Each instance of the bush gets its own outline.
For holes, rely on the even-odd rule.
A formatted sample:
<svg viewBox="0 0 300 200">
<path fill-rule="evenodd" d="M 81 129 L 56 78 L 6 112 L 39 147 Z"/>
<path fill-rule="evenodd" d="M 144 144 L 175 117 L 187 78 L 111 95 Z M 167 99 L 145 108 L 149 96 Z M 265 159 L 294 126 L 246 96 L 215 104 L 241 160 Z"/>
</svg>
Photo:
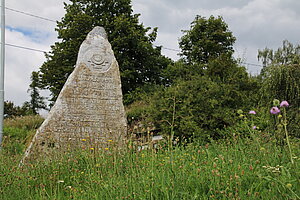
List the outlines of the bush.
<svg viewBox="0 0 300 200">
<path fill-rule="evenodd" d="M 173 131 L 175 136 L 184 137 L 196 137 L 206 142 L 209 137 L 216 138 L 222 137 L 218 132 L 219 129 L 225 128 L 234 124 L 236 120 L 236 116 L 233 111 L 243 106 L 243 102 L 245 102 L 243 93 L 235 89 L 232 85 L 219 83 L 210 80 L 210 78 L 206 76 L 195 76 L 193 79 L 185 81 L 180 81 L 170 87 L 165 88 L 156 92 L 153 96 L 152 101 L 148 110 L 150 119 L 154 122 L 157 128 L 161 130 L 163 134 L 169 134 Z"/>
</svg>

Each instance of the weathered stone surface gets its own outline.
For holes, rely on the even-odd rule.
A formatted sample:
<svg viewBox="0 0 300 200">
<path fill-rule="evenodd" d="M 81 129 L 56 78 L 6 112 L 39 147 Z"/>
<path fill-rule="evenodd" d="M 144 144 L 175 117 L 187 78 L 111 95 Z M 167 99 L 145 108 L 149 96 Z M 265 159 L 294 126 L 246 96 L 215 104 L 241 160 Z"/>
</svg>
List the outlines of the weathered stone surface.
<svg viewBox="0 0 300 200">
<path fill-rule="evenodd" d="M 77 149 L 86 146 L 97 148 L 105 148 L 111 140 L 116 144 L 122 145 L 125 137 L 127 128 L 124 107 L 122 101 L 121 83 L 118 64 L 115 58 L 110 44 L 107 39 L 105 31 L 102 27 L 95 27 L 88 35 L 86 39 L 82 44 L 80 48 L 76 65 L 74 70 L 67 80 L 47 118 L 37 131 L 32 142 L 26 152 L 23 161 L 31 160 L 58 152 L 72 150 L 73 148 Z"/>
</svg>

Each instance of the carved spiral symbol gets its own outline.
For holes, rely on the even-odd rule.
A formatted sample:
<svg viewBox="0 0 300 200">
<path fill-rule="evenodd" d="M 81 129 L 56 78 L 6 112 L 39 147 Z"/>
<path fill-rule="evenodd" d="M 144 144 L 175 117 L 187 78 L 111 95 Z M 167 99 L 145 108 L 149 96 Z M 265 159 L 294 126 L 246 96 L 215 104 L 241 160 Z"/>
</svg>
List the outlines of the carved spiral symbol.
<svg viewBox="0 0 300 200">
<path fill-rule="evenodd" d="M 94 54 L 91 59 L 92 62 L 97 65 L 102 65 L 103 64 L 105 60 L 103 58 L 100 54 Z"/>
</svg>

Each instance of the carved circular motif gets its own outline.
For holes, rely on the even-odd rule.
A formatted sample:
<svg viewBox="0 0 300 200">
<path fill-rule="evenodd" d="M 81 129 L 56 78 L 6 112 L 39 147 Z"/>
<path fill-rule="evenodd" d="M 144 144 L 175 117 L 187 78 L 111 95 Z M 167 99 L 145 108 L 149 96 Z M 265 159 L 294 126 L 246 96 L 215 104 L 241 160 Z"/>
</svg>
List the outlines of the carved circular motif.
<svg viewBox="0 0 300 200">
<path fill-rule="evenodd" d="M 86 51 L 83 55 L 83 62 L 92 70 L 96 72 L 103 73 L 107 72 L 110 68 L 112 60 L 112 56 L 104 51 L 104 49 L 100 48 L 91 48 L 87 50 Z"/>
<path fill-rule="evenodd" d="M 99 54 L 94 54 L 91 59 L 92 62 L 97 65 L 100 65 L 104 63 L 105 59 L 103 59 L 103 57 Z"/>
</svg>

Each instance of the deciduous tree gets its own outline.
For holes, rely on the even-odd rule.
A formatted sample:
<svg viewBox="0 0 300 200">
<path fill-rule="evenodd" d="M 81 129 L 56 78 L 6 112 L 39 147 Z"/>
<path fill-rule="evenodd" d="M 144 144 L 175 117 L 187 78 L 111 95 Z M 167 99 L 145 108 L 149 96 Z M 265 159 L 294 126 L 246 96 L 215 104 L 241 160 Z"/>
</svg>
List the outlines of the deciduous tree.
<svg viewBox="0 0 300 200">
<path fill-rule="evenodd" d="M 152 42 L 155 41 L 157 34 L 157 28 L 152 29 L 139 23 L 139 14 L 133 14 L 131 0 L 70 0 L 70 4 L 64 3 L 65 7 L 66 13 L 62 20 L 58 22 L 56 30 L 60 41 L 51 46 L 51 51 L 46 55 L 47 61 L 41 66 L 39 71 L 40 75 L 40 82 L 42 87 L 50 90 L 52 97 L 52 102 L 56 99 L 67 78 L 72 71 L 76 62 L 78 52 L 80 45 L 85 38 L 87 34 L 95 26 L 103 26 L 106 30 L 108 34 L 108 38 L 111 44 L 120 67 L 123 93 L 127 94 L 137 88 L 142 86 L 146 83 L 151 84 L 161 83 L 161 71 L 169 64 L 170 60 L 162 56 L 160 47 L 153 47 Z"/>
<path fill-rule="evenodd" d="M 183 32 L 184 34 L 179 41 L 179 45 L 181 49 L 181 53 L 180 54 L 187 63 L 191 64 L 200 63 L 204 64 L 209 62 L 209 60 L 214 59 L 223 54 L 233 54 L 233 43 L 235 42 L 235 38 L 232 33 L 228 28 L 228 26 L 220 16 L 216 18 L 213 16 L 211 16 L 207 19 L 198 15 L 197 15 L 193 22 L 192 21 L 190 30 L 184 30 Z"/>
</svg>

